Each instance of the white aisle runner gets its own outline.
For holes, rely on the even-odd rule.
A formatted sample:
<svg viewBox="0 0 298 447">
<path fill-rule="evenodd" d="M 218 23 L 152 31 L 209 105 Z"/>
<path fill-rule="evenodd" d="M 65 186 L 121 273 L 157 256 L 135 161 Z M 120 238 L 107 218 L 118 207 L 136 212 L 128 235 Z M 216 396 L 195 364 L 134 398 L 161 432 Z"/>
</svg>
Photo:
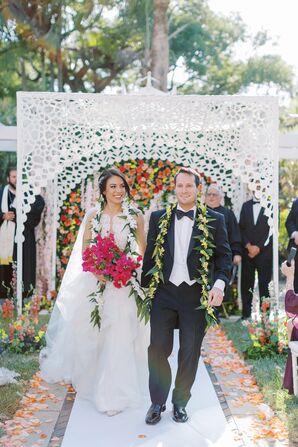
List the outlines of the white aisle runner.
<svg viewBox="0 0 298 447">
<path fill-rule="evenodd" d="M 90 402 L 77 397 L 72 410 L 63 441 L 62 447 L 186 447 L 208 447 L 212 446 L 223 447 L 232 447 L 236 445 L 229 426 L 226 420 L 204 364 L 201 359 L 195 383 L 192 389 L 192 396 L 187 407 L 189 421 L 183 424 L 174 422 L 171 417 L 171 392 L 168 399 L 166 412 L 162 414 L 162 419 L 157 425 L 149 426 L 144 421 L 145 415 L 150 405 L 149 394 L 141 409 L 131 409 L 112 417 L 99 413 Z M 170 359 L 174 378 L 176 371 L 176 364 L 178 345 L 176 333 L 173 354 Z"/>
</svg>

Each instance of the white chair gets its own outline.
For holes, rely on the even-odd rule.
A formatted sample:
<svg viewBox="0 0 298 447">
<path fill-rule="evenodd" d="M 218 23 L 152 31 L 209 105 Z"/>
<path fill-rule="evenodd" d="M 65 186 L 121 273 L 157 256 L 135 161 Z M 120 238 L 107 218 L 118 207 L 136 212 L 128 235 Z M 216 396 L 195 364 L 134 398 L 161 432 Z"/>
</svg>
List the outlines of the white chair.
<svg viewBox="0 0 298 447">
<path fill-rule="evenodd" d="M 291 351 L 292 359 L 293 382 L 294 394 L 294 395 L 298 396 L 298 341 L 293 341 L 289 342 L 289 347 Z"/>
</svg>

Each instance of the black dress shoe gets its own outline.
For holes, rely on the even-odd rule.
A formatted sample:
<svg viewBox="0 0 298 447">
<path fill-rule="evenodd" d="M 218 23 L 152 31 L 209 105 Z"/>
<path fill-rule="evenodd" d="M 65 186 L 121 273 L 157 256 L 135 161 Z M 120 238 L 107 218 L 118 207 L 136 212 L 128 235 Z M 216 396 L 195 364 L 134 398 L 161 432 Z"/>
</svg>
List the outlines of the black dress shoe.
<svg viewBox="0 0 298 447">
<path fill-rule="evenodd" d="M 157 423 L 161 420 L 161 412 L 163 412 L 167 409 L 166 408 L 165 404 L 159 405 L 161 404 L 152 404 L 149 409 L 146 415 L 145 422 L 150 425 L 153 425 Z"/>
<path fill-rule="evenodd" d="M 173 420 L 177 422 L 181 422 L 183 423 L 187 421 L 188 420 L 188 416 L 185 408 L 186 407 L 178 406 L 174 404 L 173 407 Z"/>
</svg>

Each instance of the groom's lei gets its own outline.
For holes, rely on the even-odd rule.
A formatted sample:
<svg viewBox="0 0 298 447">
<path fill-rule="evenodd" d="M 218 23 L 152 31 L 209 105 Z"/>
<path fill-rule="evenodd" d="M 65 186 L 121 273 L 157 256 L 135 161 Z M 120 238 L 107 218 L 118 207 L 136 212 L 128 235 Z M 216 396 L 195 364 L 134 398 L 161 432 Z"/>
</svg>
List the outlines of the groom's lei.
<svg viewBox="0 0 298 447">
<path fill-rule="evenodd" d="M 198 241 L 198 246 L 194 248 L 199 252 L 200 260 L 198 271 L 199 276 L 195 279 L 202 286 L 201 297 L 201 305 L 196 309 L 205 309 L 207 324 L 209 326 L 213 325 L 216 321 L 213 307 L 208 303 L 209 290 L 208 279 L 209 261 L 212 255 L 214 246 L 208 224 L 212 219 L 208 217 L 208 213 L 207 206 L 202 203 L 200 195 L 198 197 L 196 207 L 197 207 L 196 224 L 201 233 L 195 237 Z M 175 203 L 168 206 L 165 212 L 159 219 L 159 233 L 156 239 L 152 256 L 155 262 L 154 267 L 147 273 L 152 275 L 149 285 L 149 290 L 146 300 L 148 301 L 153 300 L 160 281 L 164 282 L 163 274 L 164 242 L 169 229 L 172 213 L 176 205 Z"/>
<path fill-rule="evenodd" d="M 137 222 L 135 217 L 138 215 L 138 210 L 131 203 L 128 198 L 125 198 L 122 204 L 122 214 L 121 218 L 125 219 L 127 222 L 124 228 L 127 226 L 129 230 L 126 247 L 125 247 L 124 251 L 131 256 L 138 256 L 136 249 L 137 244 L 136 237 Z M 140 284 L 137 275 L 131 277 L 127 284 L 131 289 L 129 297 L 133 295 L 135 299 L 137 307 L 137 314 L 141 321 L 144 317 L 146 324 L 149 318 L 149 309 L 146 302 L 144 292 Z M 105 284 L 99 283 L 99 287 L 97 291 L 90 295 L 90 301 L 94 303 L 95 307 L 91 313 L 91 322 L 95 326 L 97 325 L 100 329 L 100 311 L 103 304 L 102 299 L 102 295 L 105 289 Z M 96 214 L 92 221 L 92 241 L 95 241 L 96 236 L 100 233 L 100 221 L 105 204 L 104 200 L 101 196 L 98 201 Z"/>
</svg>

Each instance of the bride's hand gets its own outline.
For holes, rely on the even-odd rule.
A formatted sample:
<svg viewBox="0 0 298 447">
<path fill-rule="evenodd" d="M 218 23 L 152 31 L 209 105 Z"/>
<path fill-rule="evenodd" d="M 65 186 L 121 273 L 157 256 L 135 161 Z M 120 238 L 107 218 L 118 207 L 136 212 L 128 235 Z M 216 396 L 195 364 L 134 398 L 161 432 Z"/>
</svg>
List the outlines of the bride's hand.
<svg viewBox="0 0 298 447">
<path fill-rule="evenodd" d="M 107 280 L 106 279 L 104 276 L 105 275 L 95 275 L 98 281 L 99 281 L 101 282 L 99 283 L 106 284 Z"/>
</svg>

